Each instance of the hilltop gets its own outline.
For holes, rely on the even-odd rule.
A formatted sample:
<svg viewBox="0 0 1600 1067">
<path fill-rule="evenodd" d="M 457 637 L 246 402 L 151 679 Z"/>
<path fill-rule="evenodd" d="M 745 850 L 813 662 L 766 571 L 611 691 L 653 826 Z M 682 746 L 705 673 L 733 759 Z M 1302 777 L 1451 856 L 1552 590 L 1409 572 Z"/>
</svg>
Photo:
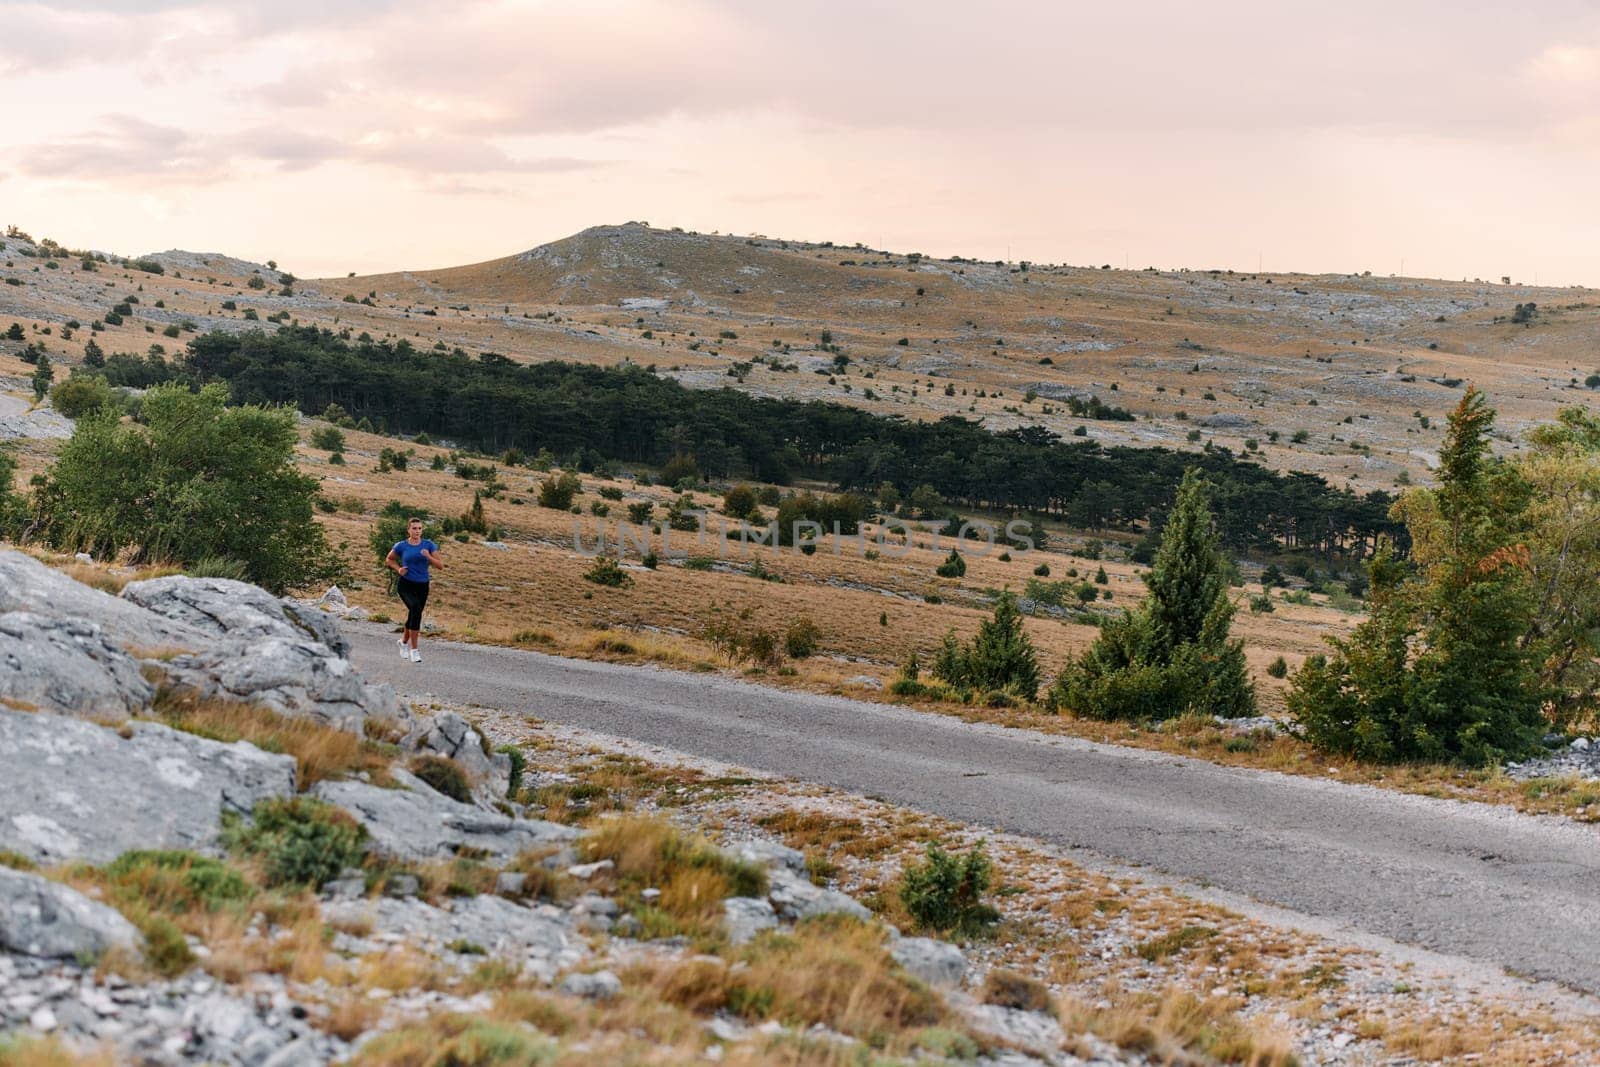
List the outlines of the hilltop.
<svg viewBox="0 0 1600 1067">
<path fill-rule="evenodd" d="M 148 292 L 135 320 L 105 330 L 102 349 L 144 351 L 152 331 L 263 328 L 295 321 L 408 340 L 418 347 L 496 352 L 518 361 L 564 359 L 609 365 L 629 361 L 654 366 L 693 387 L 734 386 L 759 395 L 828 399 L 917 420 L 962 415 L 995 430 L 1030 424 L 1111 444 L 1252 452 L 1275 469 L 1308 471 L 1364 491 L 1428 477 L 1445 414 L 1471 381 L 1494 396 L 1508 449 L 1524 428 L 1586 398 L 1600 322 L 1600 295 L 1591 290 L 1409 278 L 997 263 L 756 237 L 693 233 L 629 224 L 597 227 L 484 264 L 303 281 L 276 267 L 221 255 L 169 251 L 132 261 L 163 269 L 160 275 L 110 266 L 88 276 L 65 250 L 13 236 L 5 241 L 0 312 L 33 328 L 99 319 L 127 288 Z M 1124 422 L 1080 415 L 1091 396 L 1134 417 Z M 75 359 L 87 335 L 80 331 L 61 353 Z"/>
</svg>

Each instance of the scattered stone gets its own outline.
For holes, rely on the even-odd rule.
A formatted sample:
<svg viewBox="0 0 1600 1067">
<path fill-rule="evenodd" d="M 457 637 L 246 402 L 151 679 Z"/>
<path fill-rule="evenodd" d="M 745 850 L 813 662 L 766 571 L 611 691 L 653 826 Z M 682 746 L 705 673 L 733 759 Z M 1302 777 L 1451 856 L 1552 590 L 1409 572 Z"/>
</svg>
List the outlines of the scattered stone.
<svg viewBox="0 0 1600 1067">
<path fill-rule="evenodd" d="M 391 876 L 384 882 L 383 891 L 387 897 L 402 899 L 416 897 L 420 891 L 420 883 L 417 877 L 409 874 L 396 874 Z"/>
<path fill-rule="evenodd" d="M 0 615 L 0 696 L 38 710 L 85 717 L 121 719 L 148 706 L 154 692 L 140 671 L 138 661 L 108 640 L 98 625 L 80 618 L 50 618 L 29 612 L 12 612 Z"/>
<path fill-rule="evenodd" d="M 777 868 L 769 871 L 769 887 L 768 898 L 779 915 L 790 921 L 830 914 L 846 914 L 868 922 L 872 917 L 870 910 L 846 894 L 835 890 L 821 888 L 783 868 Z"/>
<path fill-rule="evenodd" d="M 591 1000 L 609 1000 L 620 994 L 622 987 L 620 979 L 610 971 L 602 970 L 591 973 L 574 973 L 566 975 L 561 981 L 559 987 L 560 991 L 569 995 Z"/>
<path fill-rule="evenodd" d="M 85 897 L 72 888 L 28 872 L 0 866 L 0 949 L 25 956 L 52 959 L 94 959 L 112 949 L 133 950 L 143 941 L 136 928 L 114 909 Z"/>
<path fill-rule="evenodd" d="M 906 937 L 894 941 L 889 947 L 890 954 L 908 973 L 931 986 L 940 987 L 959 987 L 965 976 L 967 965 L 965 956 L 959 947 L 946 941 L 920 937 Z"/>
<path fill-rule="evenodd" d="M 0 790 L 0 846 L 45 864 L 77 859 L 103 864 L 131 848 L 212 850 L 218 847 L 222 812 L 247 814 L 263 799 L 293 795 L 297 763 L 292 756 L 269 754 L 244 741 L 226 744 L 147 722 L 131 721 L 116 729 L 77 719 L 31 714 L 0 708 L 0 765 L 6 768 L 4 788 Z"/>
<path fill-rule="evenodd" d="M 762 838 L 753 838 L 732 843 L 727 849 L 736 859 L 766 867 L 785 867 L 797 874 L 804 874 L 806 870 L 806 860 L 802 852 L 773 840 Z"/>
<path fill-rule="evenodd" d="M 731 943 L 738 945 L 747 943 L 763 931 L 776 928 L 778 924 L 777 916 L 771 903 L 765 899 L 746 897 L 734 897 L 723 900 L 724 926 Z"/>
<path fill-rule="evenodd" d="M 317 784 L 313 794 L 346 810 L 367 828 L 373 848 L 395 859 L 426 860 L 465 854 L 489 857 L 504 862 L 526 849 L 574 840 L 578 832 L 568 827 L 544 821 L 516 819 L 463 804 L 438 793 L 398 766 L 390 771 L 398 788 L 383 788 L 356 781 L 327 781 Z"/>
<path fill-rule="evenodd" d="M 571 866 L 566 870 L 569 876 L 582 880 L 587 880 L 599 873 L 612 869 L 614 865 L 613 860 L 604 859 L 590 863 Z"/>
<path fill-rule="evenodd" d="M 496 885 L 496 893 L 502 896 L 519 897 L 523 895 L 526 889 L 527 875 L 520 872 L 504 871 L 497 874 Z"/>
</svg>

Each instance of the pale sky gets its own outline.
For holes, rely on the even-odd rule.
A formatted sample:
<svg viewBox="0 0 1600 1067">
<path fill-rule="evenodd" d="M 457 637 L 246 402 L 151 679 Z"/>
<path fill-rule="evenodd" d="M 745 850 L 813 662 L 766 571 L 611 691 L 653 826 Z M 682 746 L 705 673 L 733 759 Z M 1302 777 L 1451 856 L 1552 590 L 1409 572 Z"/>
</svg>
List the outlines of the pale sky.
<svg viewBox="0 0 1600 1067">
<path fill-rule="evenodd" d="M 1091 264 L 1388 273 L 1600 285 L 1600 5 L 1590 2 L 1259 3 L 1099 3 L 918 0 L 442 0 L 59 0 L 0 3 L 0 220 L 70 245 L 133 254 L 175 247 L 275 260 L 301 276 L 454 265 L 507 255 L 597 224 L 627 221 L 991 258 Z"/>
</svg>

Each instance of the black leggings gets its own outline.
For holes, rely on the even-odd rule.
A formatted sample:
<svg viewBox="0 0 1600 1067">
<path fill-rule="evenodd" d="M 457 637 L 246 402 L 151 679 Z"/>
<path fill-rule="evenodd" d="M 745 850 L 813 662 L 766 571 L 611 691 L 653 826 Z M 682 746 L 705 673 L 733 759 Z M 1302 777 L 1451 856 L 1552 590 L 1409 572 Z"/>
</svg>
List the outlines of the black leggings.
<svg viewBox="0 0 1600 1067">
<path fill-rule="evenodd" d="M 397 580 L 397 587 L 400 598 L 408 610 L 408 614 L 405 629 L 412 631 L 420 631 L 423 611 L 428 597 L 430 582 L 416 582 L 400 576 Z"/>
</svg>

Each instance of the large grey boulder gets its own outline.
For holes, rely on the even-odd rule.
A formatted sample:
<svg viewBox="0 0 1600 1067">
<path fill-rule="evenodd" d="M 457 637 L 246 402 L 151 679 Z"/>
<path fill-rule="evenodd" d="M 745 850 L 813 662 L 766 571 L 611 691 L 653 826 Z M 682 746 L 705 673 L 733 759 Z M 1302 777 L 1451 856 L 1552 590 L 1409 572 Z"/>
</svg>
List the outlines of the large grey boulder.
<svg viewBox="0 0 1600 1067">
<path fill-rule="evenodd" d="M 967 961 L 961 949 L 954 944 L 936 939 L 919 937 L 908 937 L 895 940 L 889 947 L 890 954 L 908 973 L 931 986 L 940 987 L 955 987 L 960 985 L 966 973 Z"/>
<path fill-rule="evenodd" d="M 213 850 L 218 847 L 222 812 L 248 813 L 262 800 L 294 793 L 296 764 L 292 756 L 269 754 L 244 741 L 225 744 L 152 723 L 132 721 L 115 730 L 83 720 L 0 708 L 0 768 L 5 768 L 0 797 L 0 846 L 45 864 L 79 859 L 102 864 L 133 848 Z"/>
<path fill-rule="evenodd" d="M 271 637 L 310 641 L 327 646 L 338 657 L 348 656 L 350 646 L 327 613 L 276 597 L 254 584 L 228 579 L 171 576 L 128 584 L 121 593 L 123 599 L 162 616 L 214 636 L 252 642 Z"/>
<path fill-rule="evenodd" d="M 397 940 L 441 954 L 452 945 L 470 944 L 490 955 L 517 960 L 526 972 L 549 982 L 560 970 L 579 964 L 587 955 L 584 938 L 578 936 L 570 917 L 555 907 L 530 908 L 491 894 L 445 900 L 438 907 L 419 899 L 372 898 L 323 902 L 321 918 L 332 926 L 351 930 L 368 929 L 370 941 L 341 933 L 334 947 L 359 954 L 377 950 Z"/>
<path fill-rule="evenodd" d="M 0 551 L 0 613 L 17 611 L 30 612 L 52 618 L 78 618 L 97 623 L 109 638 L 131 652 L 199 648 L 208 643 L 206 633 L 177 620 L 168 618 L 79 582 L 18 551 Z"/>
<path fill-rule="evenodd" d="M 394 858 L 419 861 L 468 854 L 506 861 L 526 849 L 571 841 L 578 833 L 569 827 L 538 820 L 515 819 L 456 801 L 439 793 L 409 773 L 396 767 L 390 774 L 400 788 L 388 789 L 353 780 L 319 782 L 313 794 L 346 810 L 366 827 L 374 850 Z"/>
<path fill-rule="evenodd" d="M 33 709 L 90 718 L 121 719 L 147 705 L 152 696 L 152 688 L 141 673 L 137 661 L 107 639 L 98 625 L 78 618 L 55 619 L 28 612 L 0 613 L 0 698 Z"/>
<path fill-rule="evenodd" d="M 116 910 L 90 899 L 69 887 L 31 873 L 0 867 L 0 950 L 14 954 L 51 959 L 81 959 L 97 957 L 112 949 L 133 950 L 142 940 L 136 928 Z"/>
<path fill-rule="evenodd" d="M 369 718 L 387 721 L 402 733 L 411 725 L 412 715 L 388 684 L 369 683 L 346 659 L 336 655 L 326 646 L 305 638 L 269 636 L 248 643 L 226 642 L 172 658 L 161 666 L 169 684 L 205 697 L 254 704 L 289 717 L 304 717 L 357 734 L 362 733 Z"/>
</svg>

